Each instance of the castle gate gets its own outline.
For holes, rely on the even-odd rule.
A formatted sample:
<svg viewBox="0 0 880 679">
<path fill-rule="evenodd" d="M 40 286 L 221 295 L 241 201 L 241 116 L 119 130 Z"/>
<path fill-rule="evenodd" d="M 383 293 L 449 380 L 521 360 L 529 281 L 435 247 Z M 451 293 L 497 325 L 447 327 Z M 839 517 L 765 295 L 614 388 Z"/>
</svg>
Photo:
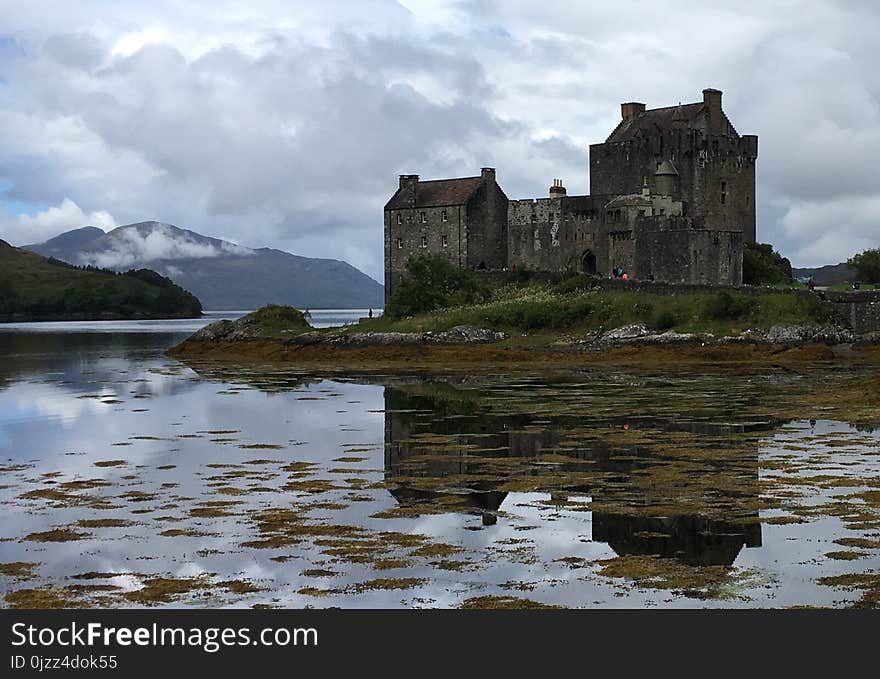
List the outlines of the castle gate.
<svg viewBox="0 0 880 679">
<path fill-rule="evenodd" d="M 580 272 L 588 274 L 597 274 L 597 263 L 596 256 L 589 249 L 581 255 L 580 264 Z"/>
</svg>

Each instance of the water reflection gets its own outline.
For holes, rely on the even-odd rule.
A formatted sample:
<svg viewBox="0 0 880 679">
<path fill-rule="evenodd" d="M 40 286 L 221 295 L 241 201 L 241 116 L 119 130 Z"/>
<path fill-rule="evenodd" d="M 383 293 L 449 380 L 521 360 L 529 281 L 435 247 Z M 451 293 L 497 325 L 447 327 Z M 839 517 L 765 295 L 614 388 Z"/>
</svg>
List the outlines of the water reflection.
<svg viewBox="0 0 880 679">
<path fill-rule="evenodd" d="M 182 365 L 161 355 L 174 334 L 0 336 L 6 389 L 0 389 L 0 594 L 10 606 L 50 601 L 103 606 L 155 605 L 404 606 L 457 606 L 473 599 L 512 596 L 565 606 L 836 605 L 859 599 L 860 592 L 826 587 L 822 577 L 869 576 L 878 563 L 880 520 L 876 492 L 880 438 L 842 422 L 789 420 L 794 409 L 780 399 L 803 388 L 803 375 L 731 376 L 586 370 L 486 376 L 417 376 L 327 377 L 284 366 Z"/>
<path fill-rule="evenodd" d="M 690 565 L 732 565 L 742 547 L 760 547 L 761 529 L 757 511 L 759 455 L 758 438 L 750 438 L 747 447 L 733 441 L 747 432 L 767 432 L 779 423 L 755 422 L 717 424 L 642 417 L 635 427 L 623 418 L 553 417 L 516 414 L 499 415 L 482 406 L 480 390 L 458 391 L 447 381 L 433 385 L 440 393 L 428 395 L 432 385 L 421 382 L 411 385 L 416 394 L 402 386 L 385 387 L 385 470 L 390 492 L 401 506 L 435 512 L 437 508 L 480 514 L 483 525 L 494 525 L 507 495 L 505 487 L 535 479 L 534 489 L 546 494 L 548 503 L 566 504 L 569 496 L 590 497 L 590 506 L 602 508 L 592 512 L 592 541 L 607 542 L 618 555 L 656 555 L 675 558 Z M 602 433 L 618 430 L 633 434 L 637 440 L 641 431 L 687 432 L 709 451 L 703 466 L 690 472 L 737 479 L 736 487 L 707 499 L 707 515 L 675 513 L 675 493 L 684 493 L 684 488 L 644 488 L 645 478 L 681 463 L 674 449 L 662 453 L 647 445 L 609 442 Z M 546 471 L 549 456 L 554 456 L 552 474 Z M 733 456 L 722 452 L 734 448 Z"/>
</svg>

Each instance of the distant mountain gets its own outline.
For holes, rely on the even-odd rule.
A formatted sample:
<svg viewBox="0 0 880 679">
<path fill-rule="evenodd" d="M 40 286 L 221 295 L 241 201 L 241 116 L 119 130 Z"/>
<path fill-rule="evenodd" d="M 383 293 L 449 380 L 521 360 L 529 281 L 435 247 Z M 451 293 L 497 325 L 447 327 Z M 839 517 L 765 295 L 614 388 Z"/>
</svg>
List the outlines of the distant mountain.
<svg viewBox="0 0 880 679">
<path fill-rule="evenodd" d="M 854 269 L 844 262 L 836 265 L 828 265 L 816 268 L 793 268 L 792 273 L 794 277 L 807 277 L 812 276 L 814 284 L 820 286 L 825 286 L 834 285 L 843 282 L 849 282 L 857 280 L 857 275 Z"/>
<path fill-rule="evenodd" d="M 17 321 L 137 319 L 148 318 L 189 318 L 202 316 L 202 308 L 198 299 L 169 280 L 152 271 L 144 269 L 130 271 L 122 274 L 111 271 L 94 269 L 84 270 L 72 265 L 12 246 L 0 239 L 0 322 Z"/>
<path fill-rule="evenodd" d="M 160 222 L 144 222 L 119 227 L 107 233 L 91 226 L 65 233 L 41 244 L 26 246 L 30 250 L 77 265 L 91 265 L 118 270 L 145 267 L 156 270 L 199 297 L 205 308 L 218 310 L 253 309 L 271 303 L 286 304 L 301 308 L 356 308 L 381 307 L 384 300 L 383 286 L 348 263 L 339 260 L 308 258 L 269 248 L 250 249 Z"/>
<path fill-rule="evenodd" d="M 105 234 L 103 230 L 97 227 L 91 226 L 88 226 L 66 232 L 49 240 L 42 244 L 26 245 L 22 248 L 37 252 L 46 256 L 57 256 L 85 245 L 99 238 Z"/>
</svg>

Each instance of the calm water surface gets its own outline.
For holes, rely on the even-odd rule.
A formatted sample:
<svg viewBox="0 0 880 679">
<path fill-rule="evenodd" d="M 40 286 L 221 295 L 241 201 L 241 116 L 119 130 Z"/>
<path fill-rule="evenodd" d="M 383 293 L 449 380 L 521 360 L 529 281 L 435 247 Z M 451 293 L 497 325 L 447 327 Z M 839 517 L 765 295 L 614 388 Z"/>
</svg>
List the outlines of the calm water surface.
<svg viewBox="0 0 880 679">
<path fill-rule="evenodd" d="M 797 396 L 807 381 L 835 379 L 835 375 L 642 374 L 593 370 L 489 376 L 378 375 L 351 379 L 287 369 L 183 364 L 162 354 L 204 322 L 172 321 L 140 323 L 21 325 L 0 330 L 0 591 L 6 605 L 451 607 L 521 600 L 574 607 L 763 607 L 852 605 L 864 592 L 851 583 L 877 575 L 880 549 L 880 429 L 873 423 L 798 419 Z M 364 312 L 312 312 L 315 324 L 337 324 L 365 316 Z"/>
</svg>

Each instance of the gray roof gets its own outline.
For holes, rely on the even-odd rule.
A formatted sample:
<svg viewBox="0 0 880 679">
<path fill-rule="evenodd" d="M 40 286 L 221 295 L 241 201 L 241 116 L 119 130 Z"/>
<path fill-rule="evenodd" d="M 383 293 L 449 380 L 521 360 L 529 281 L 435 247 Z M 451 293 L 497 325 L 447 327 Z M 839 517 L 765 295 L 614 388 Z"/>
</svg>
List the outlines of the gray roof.
<svg viewBox="0 0 880 679">
<path fill-rule="evenodd" d="M 706 109 L 703 102 L 694 103 L 647 110 L 621 122 L 606 141 L 612 143 L 633 140 L 640 132 L 648 136 L 659 130 L 665 131 L 673 129 L 676 123 L 683 124 L 688 127 L 696 127 L 695 123 L 700 119 Z"/>
<path fill-rule="evenodd" d="M 655 176 L 678 176 L 679 173 L 672 162 L 668 160 L 664 160 L 659 166 L 655 172 Z"/>
<path fill-rule="evenodd" d="M 605 205 L 605 208 L 629 206 L 651 206 L 652 202 L 649 196 L 648 197 L 640 193 L 638 194 L 630 194 L 618 196 L 614 198 Z"/>
<path fill-rule="evenodd" d="M 422 181 L 417 181 L 415 193 L 415 205 L 408 202 L 411 195 L 408 189 L 398 189 L 385 206 L 386 210 L 426 207 L 437 207 L 450 205 L 463 205 L 469 201 L 483 182 L 483 178 L 478 176 L 462 178 Z"/>
</svg>

